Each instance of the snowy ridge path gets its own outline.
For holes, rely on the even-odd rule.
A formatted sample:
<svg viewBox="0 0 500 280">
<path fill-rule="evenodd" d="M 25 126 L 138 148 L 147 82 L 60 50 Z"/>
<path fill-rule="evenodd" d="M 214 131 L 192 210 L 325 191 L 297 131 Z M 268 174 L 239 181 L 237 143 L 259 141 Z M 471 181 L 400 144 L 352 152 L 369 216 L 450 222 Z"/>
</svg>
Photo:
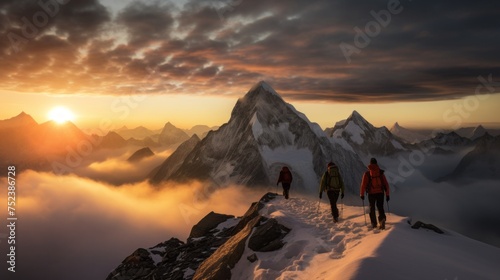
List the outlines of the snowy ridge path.
<svg viewBox="0 0 500 280">
<path fill-rule="evenodd" d="M 498 264 L 500 257 L 500 248 L 485 244 L 445 229 L 445 234 L 438 234 L 432 231 L 423 229 L 412 229 L 403 217 L 392 214 L 388 215 L 388 226 L 386 230 L 368 230 L 365 225 L 362 207 L 344 206 L 342 217 L 339 223 L 333 223 L 330 206 L 326 198 L 322 199 L 318 212 L 318 199 L 291 197 L 288 201 L 279 196 L 267 203 L 260 211 L 261 215 L 274 218 L 283 225 L 291 229 L 284 239 L 285 245 L 281 249 L 272 252 L 254 252 L 247 246 L 240 260 L 232 270 L 232 280 L 251 279 L 269 280 L 274 279 L 288 280 L 295 279 L 305 280 L 316 279 L 360 279 L 406 279 L 410 280 L 425 279 L 499 279 L 500 271 Z M 258 259 L 253 263 L 248 262 L 247 257 L 255 253 Z"/>
<path fill-rule="evenodd" d="M 319 263 L 329 263 L 342 262 L 342 259 L 349 256 L 351 250 L 360 244 L 363 240 L 369 236 L 373 238 L 377 232 L 369 231 L 365 228 L 362 207 L 356 207 L 344 206 L 343 219 L 338 223 L 333 222 L 329 203 L 324 198 L 318 209 L 318 200 L 314 201 L 308 198 L 302 198 L 292 197 L 287 200 L 280 196 L 266 204 L 260 213 L 265 216 L 277 219 L 280 223 L 293 230 L 283 239 L 286 243 L 282 249 L 274 252 L 255 252 L 259 260 L 253 264 L 247 261 L 246 257 L 254 252 L 247 248 L 242 259 L 233 270 L 233 279 L 327 279 L 331 276 L 321 274 L 314 277 L 310 274 L 310 270 Z M 376 234 L 376 239 L 383 239 L 387 231 Z"/>
</svg>

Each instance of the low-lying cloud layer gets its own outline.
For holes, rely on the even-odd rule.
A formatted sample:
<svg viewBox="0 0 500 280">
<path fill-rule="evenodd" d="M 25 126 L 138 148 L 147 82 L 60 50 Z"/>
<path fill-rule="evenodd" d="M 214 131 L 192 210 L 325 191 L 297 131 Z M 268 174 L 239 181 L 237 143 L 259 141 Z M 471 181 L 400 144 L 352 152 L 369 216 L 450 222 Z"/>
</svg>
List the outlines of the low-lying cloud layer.
<svg viewBox="0 0 500 280">
<path fill-rule="evenodd" d="M 158 189 L 146 183 L 129 184 L 117 187 L 74 176 L 56 176 L 52 174 L 27 171 L 17 176 L 17 198 L 16 273 L 5 278 L 7 245 L 4 239 L 0 239 L 0 244 L 2 265 L 0 271 L 3 279 L 36 279 L 42 276 L 46 279 L 70 279 L 77 280 L 102 279 L 127 256 L 139 247 L 149 247 L 173 237 L 185 240 L 194 224 L 211 211 L 236 215 L 243 215 L 252 201 L 256 201 L 264 192 L 244 190 L 242 186 L 218 189 L 210 195 L 206 192 L 204 183 L 197 182 L 183 185 L 165 185 Z M 6 192 L 1 192 L 0 200 L 6 206 Z M 6 210 L 0 213 L 1 220 L 5 221 Z M 1 179 L 0 184 L 7 185 L 6 179 Z M 0 233 L 6 234 L 5 226 Z"/>
<path fill-rule="evenodd" d="M 334 1 L 326 0 L 304 1 L 245 1 L 191 0 L 183 5 L 162 1 L 133 1 L 124 7 L 105 6 L 111 1 L 46 1 L 10 0 L 0 2 L 0 60 L 2 64 L 0 71 L 1 90 L 59 93 L 125 94 L 135 93 L 240 94 L 260 79 L 265 79 L 289 99 L 351 102 L 355 101 L 374 102 L 453 99 L 472 94 L 479 83 L 477 76 L 500 75 L 498 50 L 500 46 L 498 23 L 499 8 L 494 1 L 441 1 L 437 2 L 405 1 Z"/>
</svg>

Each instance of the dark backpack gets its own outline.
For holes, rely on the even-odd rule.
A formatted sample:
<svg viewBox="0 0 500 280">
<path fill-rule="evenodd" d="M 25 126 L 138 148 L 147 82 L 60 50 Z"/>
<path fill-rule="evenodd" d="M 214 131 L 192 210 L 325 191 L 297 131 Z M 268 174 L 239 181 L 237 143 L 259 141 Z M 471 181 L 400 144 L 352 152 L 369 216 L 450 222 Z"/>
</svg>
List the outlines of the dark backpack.
<svg viewBox="0 0 500 280">
<path fill-rule="evenodd" d="M 326 179 L 326 190 L 335 190 L 337 191 L 341 189 L 341 185 L 339 175 L 338 168 L 337 170 L 332 177 L 327 170 L 325 173 Z"/>
</svg>

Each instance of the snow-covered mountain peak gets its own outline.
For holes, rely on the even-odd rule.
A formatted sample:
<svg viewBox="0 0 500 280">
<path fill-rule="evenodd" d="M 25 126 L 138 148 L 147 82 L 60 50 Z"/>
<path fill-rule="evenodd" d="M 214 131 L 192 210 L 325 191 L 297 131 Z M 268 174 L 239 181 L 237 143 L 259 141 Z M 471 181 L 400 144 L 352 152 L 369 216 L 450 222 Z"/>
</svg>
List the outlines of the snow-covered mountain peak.
<svg viewBox="0 0 500 280">
<path fill-rule="evenodd" d="M 327 163 L 335 158 L 345 174 L 345 182 L 351 186 L 359 185 L 359 178 L 349 171 L 356 170 L 363 173 L 364 167 L 358 156 L 339 147 L 333 147 L 324 133 L 318 125 L 309 121 L 305 115 L 297 111 L 292 105 L 287 103 L 265 82 L 260 82 L 236 102 L 228 122 L 208 135 L 200 143 L 180 164 L 178 170 L 172 173 L 166 180 L 183 180 L 192 179 L 213 180 L 219 184 L 234 183 L 252 186 L 266 186 L 275 181 L 281 168 L 286 165 L 290 168 L 294 177 L 294 187 L 305 192 L 315 192 L 318 185 L 318 180 L 325 170 Z M 199 170 L 195 175 L 192 170 Z"/>
<path fill-rule="evenodd" d="M 351 115 L 344 122 L 338 122 L 332 130 L 330 141 L 337 143 L 347 148 L 349 147 L 364 156 L 381 155 L 387 155 L 395 153 L 395 152 L 405 150 L 404 143 L 394 137 L 389 130 L 385 127 L 376 128 L 363 117 L 357 111 L 353 111 Z"/>
<path fill-rule="evenodd" d="M 375 127 L 369 123 L 361 114 L 354 110 L 345 123 L 352 122 L 356 124 L 361 128 L 364 130 L 372 129 Z"/>
<path fill-rule="evenodd" d="M 405 140 L 406 142 L 411 144 L 416 143 L 423 141 L 426 137 L 415 130 L 413 130 L 406 128 L 402 126 L 397 122 L 391 127 L 390 131 L 393 135 L 398 137 L 401 139 Z"/>
<path fill-rule="evenodd" d="M 260 88 L 267 92 L 275 95 L 281 98 L 277 92 L 273 89 L 271 85 L 270 85 L 266 82 L 262 80 L 255 84 L 249 91 L 250 92 L 255 92 Z"/>
</svg>

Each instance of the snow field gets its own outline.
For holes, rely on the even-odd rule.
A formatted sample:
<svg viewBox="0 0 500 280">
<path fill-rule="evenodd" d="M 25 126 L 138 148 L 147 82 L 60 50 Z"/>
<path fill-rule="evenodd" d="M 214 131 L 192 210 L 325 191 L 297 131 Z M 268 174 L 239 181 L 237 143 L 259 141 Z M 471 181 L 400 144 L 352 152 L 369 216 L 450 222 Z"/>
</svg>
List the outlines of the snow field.
<svg viewBox="0 0 500 280">
<path fill-rule="evenodd" d="M 281 195 L 266 204 L 260 213 L 265 216 L 274 218 L 291 230 L 284 239 L 285 245 L 279 250 L 271 252 L 254 252 L 247 246 L 241 259 L 232 270 L 232 279 L 258 279 L 263 280 L 284 279 L 334 279 L 338 280 L 347 279 L 441 279 L 499 279 L 500 271 L 498 264 L 500 257 L 500 249 L 463 236 L 443 228 L 446 234 L 438 234 L 433 231 L 424 229 L 412 229 L 408 223 L 406 218 L 387 213 L 386 230 L 369 230 L 365 225 L 363 214 L 363 207 L 347 206 L 342 207 L 339 200 L 338 207 L 341 213 L 340 222 L 334 224 L 328 200 L 324 198 L 318 206 L 318 199 L 295 197 L 285 200 Z M 248 262 L 247 257 L 255 253 L 259 259 L 253 263 Z M 369 218 L 367 213 L 366 218 L 369 224 Z"/>
<path fill-rule="evenodd" d="M 274 252 L 255 252 L 259 260 L 252 264 L 245 258 L 254 252 L 247 247 L 240 261 L 233 270 L 233 279 L 330 279 L 330 272 L 323 274 L 337 263 L 352 263 L 352 257 L 361 258 L 360 254 L 355 254 L 351 256 L 350 252 L 363 241 L 369 241 L 368 236 L 375 237 L 374 233 L 379 233 L 375 240 L 382 239 L 388 232 L 368 231 L 364 224 L 362 207 L 349 207 L 345 206 L 339 223 L 334 224 L 329 204 L 325 198 L 318 206 L 318 201 L 311 201 L 310 199 L 293 197 L 287 200 L 280 196 L 270 202 L 260 211 L 262 215 L 274 218 L 284 225 L 293 230 L 283 239 L 286 243 L 282 249 Z M 349 256 L 348 262 L 342 260 Z M 326 266 L 321 268 L 322 264 Z"/>
</svg>

